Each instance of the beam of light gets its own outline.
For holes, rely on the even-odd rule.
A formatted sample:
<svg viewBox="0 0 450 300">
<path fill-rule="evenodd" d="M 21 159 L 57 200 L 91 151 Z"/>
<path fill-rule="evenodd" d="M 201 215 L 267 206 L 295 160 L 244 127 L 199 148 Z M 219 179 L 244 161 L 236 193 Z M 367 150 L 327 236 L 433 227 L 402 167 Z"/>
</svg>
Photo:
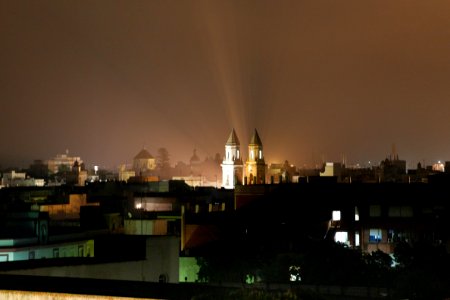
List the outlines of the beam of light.
<svg viewBox="0 0 450 300">
<path fill-rule="evenodd" d="M 225 112 L 230 128 L 235 128 L 242 142 L 246 141 L 249 129 L 247 126 L 245 115 L 245 102 L 242 83 L 242 72 L 240 62 L 239 51 L 237 48 L 237 28 L 232 20 L 224 20 L 224 18 L 233 18 L 233 14 L 224 14 L 220 7 L 211 6 L 218 3 L 205 1 L 198 7 L 201 14 L 199 21 L 203 20 L 207 41 L 211 48 L 208 52 L 209 56 L 209 62 L 214 71 L 214 79 L 221 95 Z"/>
<path fill-rule="evenodd" d="M 213 78 L 224 108 L 224 112 L 230 125 L 226 130 L 235 128 L 243 147 L 248 142 L 255 127 L 261 133 L 263 142 L 273 146 L 281 143 L 279 133 L 272 130 L 278 117 L 277 112 L 284 109 L 278 100 L 285 95 L 281 90 L 285 85 L 275 83 L 279 81 L 278 75 L 284 72 L 286 63 L 281 55 L 284 51 L 282 46 L 268 44 L 266 35 L 261 34 L 260 30 L 265 27 L 247 11 L 241 12 L 247 8 L 233 2 L 200 1 L 195 10 L 198 15 L 197 20 L 206 33 L 204 37 L 207 48 L 205 52 L 208 56 Z M 273 153 L 281 150 L 270 147 L 265 154 L 267 161 L 272 161 Z M 258 8 L 257 12 L 251 11 L 257 15 L 265 13 L 264 8 Z M 279 161 L 286 161 L 286 155 L 282 154 Z M 281 37 L 277 41 L 284 41 Z"/>
</svg>

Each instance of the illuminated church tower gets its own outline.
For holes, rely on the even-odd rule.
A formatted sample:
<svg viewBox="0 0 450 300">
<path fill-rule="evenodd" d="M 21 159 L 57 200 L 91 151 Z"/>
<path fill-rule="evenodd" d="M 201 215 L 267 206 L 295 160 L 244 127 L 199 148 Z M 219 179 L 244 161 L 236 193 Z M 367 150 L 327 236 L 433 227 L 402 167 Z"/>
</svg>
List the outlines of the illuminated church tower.
<svg viewBox="0 0 450 300">
<path fill-rule="evenodd" d="M 250 142 L 248 148 L 248 157 L 246 163 L 246 169 L 245 167 L 246 172 L 247 184 L 261 184 L 265 183 L 265 175 L 266 165 L 264 160 L 263 149 L 262 143 L 257 131 L 256 132 L 256 128 Z"/>
<path fill-rule="evenodd" d="M 221 165 L 222 167 L 222 187 L 228 189 L 233 189 L 236 184 L 242 184 L 243 164 L 240 153 L 240 145 L 239 140 L 236 134 L 234 129 L 233 129 L 226 143 L 225 148 L 225 156 L 223 161 Z"/>
</svg>

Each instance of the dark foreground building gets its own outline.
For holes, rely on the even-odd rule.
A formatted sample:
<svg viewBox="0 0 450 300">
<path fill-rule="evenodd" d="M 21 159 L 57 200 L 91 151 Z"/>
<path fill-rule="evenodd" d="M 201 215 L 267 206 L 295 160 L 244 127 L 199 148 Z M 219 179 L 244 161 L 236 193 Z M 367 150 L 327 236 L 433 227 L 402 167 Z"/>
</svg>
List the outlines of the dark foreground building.
<svg viewBox="0 0 450 300">
<path fill-rule="evenodd" d="M 41 190 L 14 190 L 2 193 L 2 243 L 15 242 L 24 244 L 0 246 L 0 253 L 16 252 L 20 249 L 36 249 L 32 257 L 29 250 L 27 260 L 0 264 L 0 271 L 4 274 L 51 276 L 66 278 L 104 279 L 134 282 L 177 283 L 193 289 L 194 281 L 221 286 L 248 287 L 249 282 L 263 287 L 275 284 L 284 284 L 283 289 L 290 289 L 289 284 L 310 285 L 315 292 L 330 293 L 332 286 L 348 287 L 335 293 L 348 296 L 349 286 L 363 286 L 360 299 L 384 297 L 380 294 L 400 297 L 407 295 L 398 284 L 412 282 L 411 274 L 430 279 L 422 291 L 434 285 L 440 295 L 448 295 L 449 277 L 446 271 L 449 267 L 450 213 L 448 198 L 450 180 L 445 176 L 436 176 L 423 183 L 338 183 L 334 177 L 318 177 L 302 178 L 296 183 L 239 185 L 233 190 L 206 188 L 191 189 L 180 182 L 135 183 L 131 184 L 115 183 L 89 185 L 81 189 Z M 197 267 L 193 273 L 181 276 L 181 265 L 186 258 Z M 38 249 L 47 251 L 43 260 Z M 74 256 L 68 243 L 77 249 Z M 417 245 L 426 250 L 419 253 Z M 329 287 L 326 292 L 321 286 Z"/>
</svg>

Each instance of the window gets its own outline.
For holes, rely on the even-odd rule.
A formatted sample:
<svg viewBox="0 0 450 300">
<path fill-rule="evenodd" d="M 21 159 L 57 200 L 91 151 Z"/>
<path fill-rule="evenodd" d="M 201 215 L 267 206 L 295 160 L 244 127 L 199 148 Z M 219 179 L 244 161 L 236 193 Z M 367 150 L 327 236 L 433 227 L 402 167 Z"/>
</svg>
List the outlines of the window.
<svg viewBox="0 0 450 300">
<path fill-rule="evenodd" d="M 380 217 L 381 215 L 381 206 L 379 205 L 370 205 L 369 210 L 369 216 L 372 217 Z"/>
<path fill-rule="evenodd" d="M 262 150 L 259 150 L 259 159 L 262 159 Z"/>
<path fill-rule="evenodd" d="M 406 242 L 408 242 L 410 238 L 410 234 L 407 232 L 395 229 L 389 229 L 387 235 L 387 239 L 389 243 Z"/>
<path fill-rule="evenodd" d="M 332 212 L 332 221 L 340 221 L 341 219 L 341 212 L 339 210 L 335 210 L 333 211 Z"/>
<path fill-rule="evenodd" d="M 413 211 L 412 207 L 408 206 L 390 206 L 388 212 L 388 216 L 391 217 L 412 217 L 413 215 Z"/>
<path fill-rule="evenodd" d="M 239 149 L 238 151 L 237 149 L 237 159 L 239 159 L 240 153 Z"/>
<path fill-rule="evenodd" d="M 356 247 L 360 246 L 360 237 L 359 233 L 355 233 L 355 245 Z"/>
<path fill-rule="evenodd" d="M 293 265 L 289 267 L 290 281 L 294 282 L 297 281 L 301 281 L 300 266 L 297 266 Z"/>
<path fill-rule="evenodd" d="M 355 206 L 355 215 L 354 219 L 355 221 L 359 221 L 359 214 L 358 207 Z"/>
<path fill-rule="evenodd" d="M 54 248 L 53 251 L 53 258 L 59 258 L 59 248 Z"/>
<path fill-rule="evenodd" d="M 381 229 L 370 229 L 369 234 L 369 242 L 380 242 L 382 239 L 382 233 Z"/>
<path fill-rule="evenodd" d="M 348 236 L 348 232 L 343 231 L 339 231 L 335 233 L 335 237 L 334 238 L 335 242 L 343 243 L 345 244 L 349 244 Z"/>
<path fill-rule="evenodd" d="M 254 151 L 252 151 L 254 150 L 250 151 L 250 155 L 252 160 L 254 159 Z"/>
</svg>

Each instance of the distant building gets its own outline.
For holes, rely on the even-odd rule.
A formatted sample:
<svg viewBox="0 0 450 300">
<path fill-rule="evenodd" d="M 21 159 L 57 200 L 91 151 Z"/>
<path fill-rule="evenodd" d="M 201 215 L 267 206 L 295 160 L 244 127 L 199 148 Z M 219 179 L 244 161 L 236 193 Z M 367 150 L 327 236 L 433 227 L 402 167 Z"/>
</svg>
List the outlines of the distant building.
<svg viewBox="0 0 450 300">
<path fill-rule="evenodd" d="M 432 170 L 435 171 L 439 172 L 443 172 L 445 171 L 445 167 L 443 163 L 441 161 L 437 161 L 439 162 L 432 165 Z"/>
<path fill-rule="evenodd" d="M 406 162 L 407 161 L 398 159 L 398 155 L 393 158 L 387 158 L 383 161 L 380 164 L 381 177 L 381 181 L 388 182 L 401 182 L 405 181 L 406 173 Z"/>
<path fill-rule="evenodd" d="M 286 160 L 284 163 L 271 163 L 268 169 L 268 175 L 270 179 L 271 184 L 275 183 L 288 182 L 298 182 L 299 174 L 296 167 L 295 166 L 291 164 Z"/>
<path fill-rule="evenodd" d="M 406 169 L 406 160 L 400 160 L 396 150 L 395 143 L 392 147 L 392 154 L 387 158 L 380 163 L 378 171 L 378 181 L 383 182 L 407 182 Z"/>
<path fill-rule="evenodd" d="M 252 137 L 248 146 L 248 157 L 245 166 L 245 175 L 247 179 L 247 184 L 261 184 L 265 183 L 265 179 L 266 165 L 264 159 L 263 150 L 263 146 L 260 138 L 256 129 L 255 129 L 254 133 Z"/>
<path fill-rule="evenodd" d="M 29 176 L 35 178 L 47 179 L 49 174 L 49 169 L 47 163 L 41 160 L 34 160 L 32 164 L 30 166 L 27 173 L 28 173 Z"/>
<path fill-rule="evenodd" d="M 55 221 L 80 219 L 80 208 L 83 206 L 99 206 L 99 202 L 87 203 L 87 198 L 86 194 L 68 194 L 68 203 L 56 203 L 44 204 L 38 205 L 39 211 L 48 213 L 50 220 Z"/>
<path fill-rule="evenodd" d="M 322 172 L 320 172 L 320 176 L 325 177 L 332 177 L 330 176 L 337 177 L 339 181 L 340 180 L 342 173 L 343 167 L 341 163 L 331 162 L 326 162 L 324 166 L 324 171 Z"/>
<path fill-rule="evenodd" d="M 123 165 L 119 167 L 119 173 L 118 175 L 119 181 L 123 181 L 127 182 L 130 178 L 136 176 L 136 174 L 134 170 L 127 170 L 125 165 Z"/>
<path fill-rule="evenodd" d="M 445 161 L 444 166 L 444 172 L 449 173 L 450 173 L 450 161 Z"/>
<path fill-rule="evenodd" d="M 84 162 L 79 158 L 81 157 L 69 156 L 69 149 L 68 151 L 67 149 L 65 154 L 57 154 L 56 157 L 47 161 L 48 169 L 50 173 L 55 174 L 59 172 L 68 171 L 70 171 L 72 167 L 76 161 L 80 164 Z"/>
<path fill-rule="evenodd" d="M 24 172 L 17 172 L 13 170 L 12 171 L 3 173 L 3 180 L 10 181 L 24 179 L 26 178 L 26 173 Z"/>
<path fill-rule="evenodd" d="M 245 163 L 245 171 L 240 151 L 240 143 L 238 138 L 234 129 L 233 129 L 225 145 L 225 156 L 221 165 L 222 167 L 222 187 L 229 189 L 233 189 L 238 184 L 264 184 L 266 181 L 266 170 L 267 166 L 265 163 L 263 152 L 263 145 L 256 129 L 255 130 L 250 140 L 248 147 L 248 157 Z"/>
<path fill-rule="evenodd" d="M 3 173 L 3 175 L 0 182 L 0 188 L 3 187 L 15 187 L 36 186 L 44 186 L 45 182 L 44 179 L 36 179 L 28 177 L 27 176 L 25 172 L 17 172 L 13 171 Z"/>
<path fill-rule="evenodd" d="M 202 167 L 200 159 L 197 154 L 195 149 L 194 148 L 192 157 L 190 159 L 190 165 L 191 175 L 201 175 L 202 173 Z"/>
<path fill-rule="evenodd" d="M 134 158 L 133 161 L 133 171 L 135 172 L 136 176 L 144 176 L 151 175 L 151 174 L 156 168 L 156 160 L 146 149 L 142 149 Z"/>
<path fill-rule="evenodd" d="M 71 171 L 64 172 L 63 177 L 65 180 L 66 184 L 73 185 L 84 186 L 88 178 L 88 174 L 86 170 L 85 171 L 85 167 L 84 163 L 80 163 L 76 160 L 72 166 L 70 170 Z"/>
<path fill-rule="evenodd" d="M 236 184 L 241 184 L 243 176 L 243 163 L 241 158 L 240 147 L 240 143 L 238 138 L 234 129 L 233 128 L 225 145 L 225 156 L 221 165 L 222 167 L 222 187 L 229 189 L 233 189 Z"/>
</svg>

